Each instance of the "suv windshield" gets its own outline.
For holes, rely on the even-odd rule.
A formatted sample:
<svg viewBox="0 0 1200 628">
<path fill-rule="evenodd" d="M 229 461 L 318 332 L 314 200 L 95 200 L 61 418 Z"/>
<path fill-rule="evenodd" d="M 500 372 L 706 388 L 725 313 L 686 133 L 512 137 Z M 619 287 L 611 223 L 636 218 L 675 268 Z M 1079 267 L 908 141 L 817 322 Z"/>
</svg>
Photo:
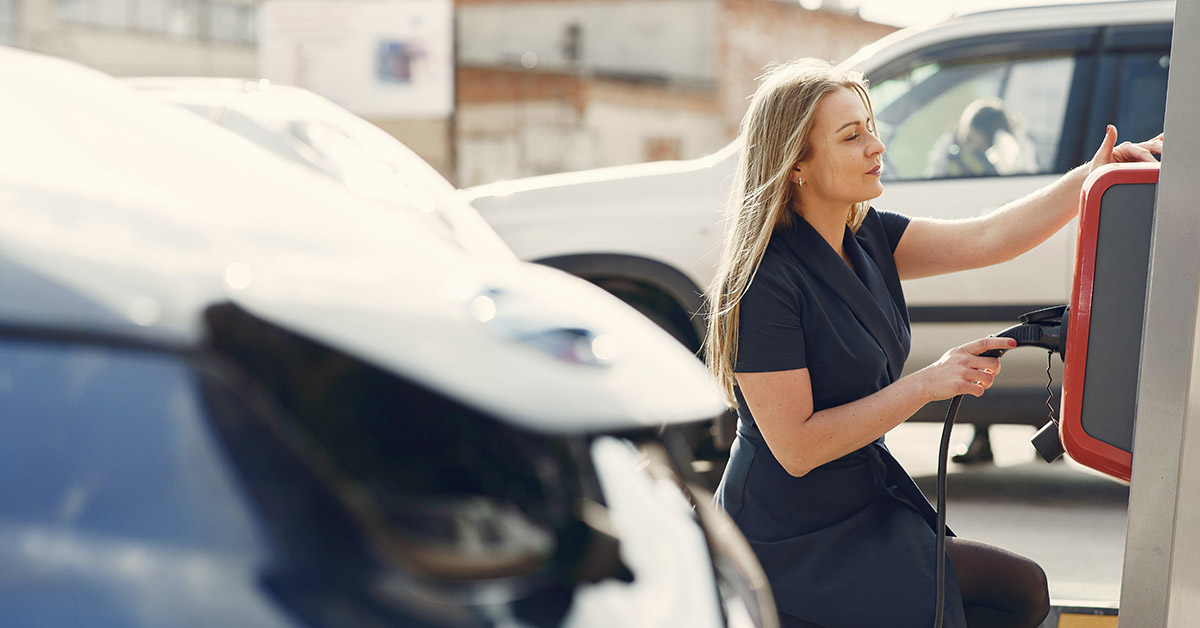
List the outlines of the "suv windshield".
<svg viewBox="0 0 1200 628">
<path fill-rule="evenodd" d="M 876 84 L 870 89 L 881 139 L 886 146 L 884 177 L 889 180 L 914 180 L 958 177 L 1045 174 L 1054 171 L 1075 61 L 1070 55 L 1020 59 L 985 59 L 943 64 L 926 62 Z"/>
</svg>

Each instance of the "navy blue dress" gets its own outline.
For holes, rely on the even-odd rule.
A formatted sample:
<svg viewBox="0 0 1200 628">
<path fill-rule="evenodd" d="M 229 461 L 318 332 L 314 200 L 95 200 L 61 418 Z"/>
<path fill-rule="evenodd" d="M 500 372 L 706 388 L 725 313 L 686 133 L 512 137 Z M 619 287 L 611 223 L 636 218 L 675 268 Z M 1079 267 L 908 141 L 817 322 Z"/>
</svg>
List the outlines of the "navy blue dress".
<svg viewBox="0 0 1200 628">
<path fill-rule="evenodd" d="M 738 430 L 727 467 L 716 493 L 716 501 L 731 515 L 757 554 L 770 581 L 783 624 L 815 625 L 831 628 L 925 628 L 933 623 L 935 598 L 935 512 L 910 477 L 884 446 L 883 438 L 797 478 L 789 475 L 771 453 L 739 391 Z M 764 372 L 809 368 L 815 412 L 867 397 L 898 379 L 909 351 L 910 337 L 908 314 L 892 253 L 909 223 L 905 216 L 871 209 L 856 234 L 846 229 L 843 242 L 852 270 L 807 222 L 797 216 L 792 227 L 775 233 L 741 305 L 736 372 Z M 965 627 L 964 611 L 953 568 L 948 559 L 945 628 Z"/>
</svg>

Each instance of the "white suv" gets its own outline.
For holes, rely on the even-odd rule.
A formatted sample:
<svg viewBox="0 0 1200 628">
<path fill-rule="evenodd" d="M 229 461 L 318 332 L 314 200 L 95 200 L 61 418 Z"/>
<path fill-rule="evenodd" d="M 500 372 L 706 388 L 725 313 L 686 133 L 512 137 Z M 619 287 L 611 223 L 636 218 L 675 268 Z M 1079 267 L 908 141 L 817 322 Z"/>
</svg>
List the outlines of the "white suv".
<svg viewBox="0 0 1200 628">
<path fill-rule="evenodd" d="M 973 216 L 1031 192 L 1089 158 L 1102 140 L 1106 122 L 1116 124 L 1123 140 L 1145 140 L 1162 130 L 1174 8 L 1173 1 L 1145 0 L 1002 9 L 958 16 L 935 25 L 899 31 L 862 50 L 844 63 L 866 72 L 882 139 L 885 144 L 885 191 L 874 206 L 912 215 L 948 218 Z M 701 293 L 712 277 L 720 246 L 723 207 L 740 148 L 737 141 L 710 156 L 692 161 L 652 163 L 508 181 L 470 189 L 474 205 L 521 258 L 551 265 L 591 280 L 630 303 L 698 352 L 702 336 Z M 911 367 L 918 368 L 936 359 L 946 348 L 1008 327 L 1022 312 L 1067 302 L 1072 274 L 1074 227 L 1068 227 L 1039 247 L 1006 265 L 905 282 L 913 331 Z M 961 422 L 1044 424 L 1047 410 L 1047 359 L 1034 352 L 1016 352 L 1005 358 L 1005 371 L 990 394 L 965 404 Z M 946 168 L 959 128 L 981 107 L 1004 111 L 995 142 L 980 175 Z M 941 403 L 919 412 L 916 420 L 941 420 Z"/>
</svg>

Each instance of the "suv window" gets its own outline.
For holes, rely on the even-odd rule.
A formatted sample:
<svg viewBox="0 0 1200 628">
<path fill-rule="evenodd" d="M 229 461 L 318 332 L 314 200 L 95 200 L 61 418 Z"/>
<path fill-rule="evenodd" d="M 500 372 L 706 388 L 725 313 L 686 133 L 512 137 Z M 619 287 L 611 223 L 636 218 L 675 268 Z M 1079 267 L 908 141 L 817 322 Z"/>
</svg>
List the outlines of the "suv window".
<svg viewBox="0 0 1200 628">
<path fill-rule="evenodd" d="M 1024 59 L 996 58 L 947 63 L 922 63 L 874 84 L 870 90 L 882 141 L 886 144 L 884 175 L 886 180 L 913 180 L 955 177 L 1024 175 L 1054 172 L 1076 62 L 1073 56 L 1063 55 Z"/>
<path fill-rule="evenodd" d="M 258 530 L 241 487 L 212 429 L 197 377 L 188 362 L 175 355 L 147 351 L 25 340 L 0 339 L 0 478 L 0 523 L 38 526 L 189 547 L 204 547 L 231 553 L 247 553 L 259 547 Z"/>
<path fill-rule="evenodd" d="M 1148 52 L 1131 52 L 1123 55 L 1115 120 L 1122 140 L 1139 141 L 1154 137 L 1163 130 L 1170 54 L 1164 51 Z"/>
</svg>

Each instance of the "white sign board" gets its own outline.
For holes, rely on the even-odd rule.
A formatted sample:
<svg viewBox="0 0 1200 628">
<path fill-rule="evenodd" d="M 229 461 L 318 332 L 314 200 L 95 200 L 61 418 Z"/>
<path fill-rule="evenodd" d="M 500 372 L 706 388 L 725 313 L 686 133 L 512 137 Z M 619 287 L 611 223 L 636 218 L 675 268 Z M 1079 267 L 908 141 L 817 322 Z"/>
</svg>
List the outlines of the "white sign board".
<svg viewBox="0 0 1200 628">
<path fill-rule="evenodd" d="M 268 0 L 259 6 L 259 69 L 263 77 L 274 82 L 306 88 L 336 102 L 360 116 L 379 118 L 447 118 L 453 111 L 453 8 L 451 0 Z"/>
</svg>

